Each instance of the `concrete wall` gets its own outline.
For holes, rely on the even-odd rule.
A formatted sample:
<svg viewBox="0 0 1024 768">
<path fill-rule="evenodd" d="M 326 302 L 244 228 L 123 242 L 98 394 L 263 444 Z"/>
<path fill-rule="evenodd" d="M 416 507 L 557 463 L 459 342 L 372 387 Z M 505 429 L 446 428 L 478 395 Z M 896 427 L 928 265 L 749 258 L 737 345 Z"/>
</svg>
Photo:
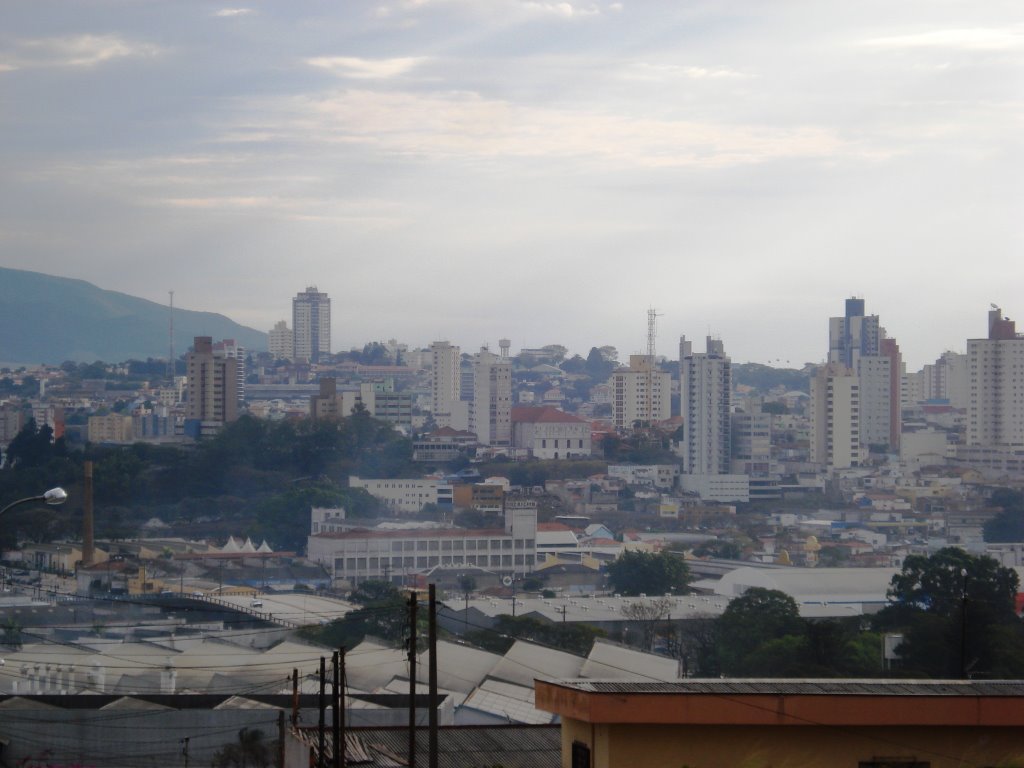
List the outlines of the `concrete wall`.
<svg viewBox="0 0 1024 768">
<path fill-rule="evenodd" d="M 932 768 L 960 768 L 965 765 L 1017 765 L 1024 757 L 1024 736 L 1017 728 L 979 727 L 820 727 L 812 725 L 768 726 L 592 725 L 574 720 L 562 720 L 562 767 L 570 768 L 572 741 L 581 741 L 591 747 L 593 768 L 693 768 L 708 766 L 785 766 L 789 768 L 858 768 L 860 763 L 877 759 L 921 761 Z"/>
</svg>

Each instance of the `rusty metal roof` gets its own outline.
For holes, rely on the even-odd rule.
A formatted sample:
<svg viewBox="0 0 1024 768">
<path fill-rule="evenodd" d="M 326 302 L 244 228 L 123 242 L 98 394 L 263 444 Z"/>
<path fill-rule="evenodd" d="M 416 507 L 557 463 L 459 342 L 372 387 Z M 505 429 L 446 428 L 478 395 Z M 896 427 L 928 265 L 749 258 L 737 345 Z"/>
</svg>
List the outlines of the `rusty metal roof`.
<svg viewBox="0 0 1024 768">
<path fill-rule="evenodd" d="M 591 693 L 626 694 L 741 695 L 800 695 L 917 696 L 1024 696 L 1024 681 L 1010 680 L 980 681 L 968 680 L 910 680 L 830 679 L 808 680 L 756 679 L 690 679 L 671 682 L 634 682 L 619 680 L 562 679 L 544 681 L 551 684 Z"/>
</svg>

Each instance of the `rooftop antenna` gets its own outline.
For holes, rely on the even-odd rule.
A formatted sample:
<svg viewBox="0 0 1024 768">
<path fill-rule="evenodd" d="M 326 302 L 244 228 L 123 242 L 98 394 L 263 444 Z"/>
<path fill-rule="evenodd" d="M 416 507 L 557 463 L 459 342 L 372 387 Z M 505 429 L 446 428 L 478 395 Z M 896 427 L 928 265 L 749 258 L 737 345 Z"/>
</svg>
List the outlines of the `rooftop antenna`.
<svg viewBox="0 0 1024 768">
<path fill-rule="evenodd" d="M 174 315 L 174 306 L 173 301 L 174 291 L 169 289 L 169 344 L 168 371 L 168 379 L 173 383 L 175 375 L 174 336 L 174 325 L 173 321 Z"/>
</svg>

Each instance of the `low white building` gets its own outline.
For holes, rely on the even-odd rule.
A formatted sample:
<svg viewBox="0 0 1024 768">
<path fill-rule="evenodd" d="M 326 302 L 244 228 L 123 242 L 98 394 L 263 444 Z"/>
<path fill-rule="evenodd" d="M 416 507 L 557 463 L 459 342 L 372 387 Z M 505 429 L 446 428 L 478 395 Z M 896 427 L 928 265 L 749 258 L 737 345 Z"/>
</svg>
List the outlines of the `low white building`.
<svg viewBox="0 0 1024 768">
<path fill-rule="evenodd" d="M 584 420 L 550 406 L 531 407 L 525 406 L 513 407 L 511 415 L 513 435 L 513 444 L 515 448 L 528 450 L 533 457 L 540 459 L 559 459 L 590 456 L 592 445 L 590 424 Z"/>
<path fill-rule="evenodd" d="M 445 480 L 417 478 L 380 479 L 366 479 L 351 475 L 348 487 L 365 489 L 371 496 L 380 501 L 394 514 L 403 515 L 414 515 L 421 511 L 425 504 L 435 504 L 444 509 L 450 510 L 453 505 L 453 486 Z"/>
<path fill-rule="evenodd" d="M 645 485 L 664 490 L 670 490 L 675 487 L 676 480 L 680 475 L 680 466 L 676 464 L 652 465 L 638 465 L 627 464 L 623 465 L 608 465 L 607 476 L 620 479 L 629 485 Z"/>
<path fill-rule="evenodd" d="M 533 571 L 537 562 L 537 521 L 535 509 L 510 508 L 506 510 L 504 528 L 484 529 L 439 528 L 411 530 L 361 530 L 310 533 L 307 546 L 308 558 L 324 566 L 334 578 L 356 582 L 366 579 L 392 579 L 412 575 L 440 566 L 473 566 L 501 574 L 525 574 Z M 315 510 L 311 518 L 311 529 L 319 523 L 322 530 L 322 518 Z"/>
<path fill-rule="evenodd" d="M 729 502 L 748 502 L 750 495 L 749 475 L 717 474 L 682 474 L 680 478 L 680 486 L 684 491 L 697 494 L 704 501 Z"/>
</svg>

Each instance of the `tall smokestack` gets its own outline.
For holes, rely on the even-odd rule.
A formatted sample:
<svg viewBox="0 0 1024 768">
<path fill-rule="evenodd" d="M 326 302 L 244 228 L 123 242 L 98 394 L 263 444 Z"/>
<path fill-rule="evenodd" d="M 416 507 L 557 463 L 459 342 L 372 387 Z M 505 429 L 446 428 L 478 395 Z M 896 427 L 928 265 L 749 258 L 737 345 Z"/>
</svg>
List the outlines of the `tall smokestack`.
<svg viewBox="0 0 1024 768">
<path fill-rule="evenodd" d="M 93 461 L 84 461 L 84 470 L 83 531 L 82 565 L 87 566 L 92 565 L 94 560 L 94 522 L 93 499 Z"/>
</svg>

